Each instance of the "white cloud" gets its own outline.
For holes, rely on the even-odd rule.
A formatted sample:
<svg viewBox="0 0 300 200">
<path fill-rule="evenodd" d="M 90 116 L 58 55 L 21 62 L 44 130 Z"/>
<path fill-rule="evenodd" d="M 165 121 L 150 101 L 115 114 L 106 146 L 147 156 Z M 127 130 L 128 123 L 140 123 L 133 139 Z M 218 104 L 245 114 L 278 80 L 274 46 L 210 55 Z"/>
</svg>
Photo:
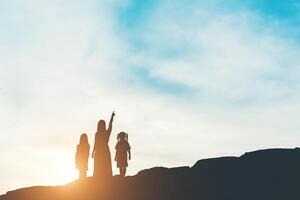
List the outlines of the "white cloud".
<svg viewBox="0 0 300 200">
<path fill-rule="evenodd" d="M 129 51 L 131 45 L 120 37 L 114 15 L 113 6 L 122 2 L 111 2 L 97 3 L 93 1 L 83 4 L 78 1 L 40 1 L 30 1 L 26 3 L 8 5 L 12 13 L 5 13 L 11 24 L 19 33 L 6 40 L 10 33 L 0 35 L 0 41 L 6 41 L 5 45 L 0 45 L 0 110 L 1 130 L 4 134 L 0 139 L 0 157 L 3 164 L 0 173 L 0 179 L 8 183 L 0 191 L 36 184 L 51 184 L 62 181 L 61 174 L 69 169 L 69 179 L 75 175 L 73 167 L 73 151 L 81 132 L 87 132 L 92 145 L 97 121 L 100 117 L 108 120 L 110 112 L 115 108 L 117 114 L 111 144 L 112 154 L 116 133 L 122 130 L 129 132 L 131 145 L 133 149 L 133 159 L 130 163 L 129 173 L 133 174 L 141 169 L 159 165 L 170 166 L 191 165 L 198 159 L 211 156 L 238 155 L 243 152 L 259 148 L 283 146 L 295 146 L 299 138 L 295 135 L 299 127 L 296 121 L 300 113 L 297 96 L 295 92 L 298 86 L 294 82 L 299 73 L 298 46 L 291 41 L 276 36 L 271 26 L 256 30 L 256 17 L 251 14 L 219 15 L 214 18 L 209 13 L 197 11 L 196 18 L 177 19 L 165 17 L 161 13 L 167 13 L 164 7 L 155 14 L 143 39 L 157 47 L 152 50 L 138 53 Z M 131 65 L 147 66 L 152 76 L 180 83 L 196 89 L 197 94 L 181 98 L 140 87 L 133 87 L 132 82 L 125 82 L 130 75 Z M 188 52 L 171 59 L 158 54 L 169 47 Z M 11 169 L 9 178 L 4 173 L 12 164 L 23 162 L 22 168 Z M 51 177 L 39 170 L 45 166 L 50 166 Z M 237 100 L 249 99 L 255 103 L 244 106 Z M 33 170 L 37 171 L 34 178 L 20 173 Z M 16 37 L 20 42 L 12 42 Z M 59 166 L 69 166 L 64 170 Z M 24 160 L 23 153 L 28 159 Z M 172 16 L 176 18 L 176 11 Z"/>
<path fill-rule="evenodd" d="M 0 47 L 0 96 L 0 115 L 2 136 L 0 140 L 0 158 L 6 163 L 1 170 L 0 176 L 5 185 L 1 185 L 1 193 L 8 190 L 35 184 L 40 180 L 40 184 L 54 183 L 61 175 L 53 173 L 59 166 L 73 166 L 73 151 L 81 132 L 88 130 L 91 135 L 97 121 L 105 113 L 111 112 L 111 108 L 107 106 L 105 97 L 109 91 L 116 65 L 115 61 L 123 50 L 121 42 L 117 39 L 113 30 L 114 26 L 110 5 L 102 4 L 97 4 L 93 1 L 84 4 L 72 1 L 66 3 L 50 1 L 37 3 L 32 1 L 28 1 L 20 4 L 8 1 L 2 9 L 6 12 L 4 19 L 0 21 L 0 26 L 5 27 L 6 34 L 0 34 L 0 41 L 6 41 Z M 14 163 L 23 163 L 20 169 L 11 168 L 10 174 L 16 175 L 8 177 L 2 173 Z M 33 179 L 27 176 L 28 171 L 35 171 L 35 178 Z M 37 159 L 35 152 L 40 152 L 44 155 L 44 159 Z M 42 170 L 46 166 L 50 168 L 52 176 Z M 70 172 L 75 172 L 75 168 L 70 168 Z M 8 25 L 15 28 L 6 29 Z M 6 19 L 11 23 L 4 23 Z M 24 160 L 25 153 L 28 159 Z M 18 39 L 18 44 L 13 40 Z M 56 161 L 51 158 L 57 157 Z M 64 163 L 53 163 L 59 161 Z M 41 170 L 34 170 L 39 167 Z"/>
<path fill-rule="evenodd" d="M 214 18 L 210 16 L 206 17 L 191 12 L 190 17 L 183 18 L 165 15 L 169 11 L 168 8 L 163 7 L 153 18 L 148 27 L 144 37 L 150 49 L 138 55 L 139 59 L 134 64 L 142 66 L 146 62 L 151 74 L 162 79 L 168 80 L 186 85 L 199 91 L 202 100 L 204 99 L 238 103 L 248 101 L 257 103 L 285 98 L 289 98 L 299 89 L 299 83 L 297 80 L 299 73 L 300 64 L 299 55 L 299 46 L 296 41 L 286 38 L 281 37 L 276 29 L 262 20 L 259 16 L 249 12 L 232 14 L 217 14 Z M 179 56 L 161 56 L 155 52 L 171 51 L 175 49 L 179 52 Z"/>
<path fill-rule="evenodd" d="M 300 66 L 298 42 L 290 38 L 283 37 L 279 30 L 275 29 L 272 23 L 249 11 L 230 13 L 212 12 L 196 8 L 184 13 L 185 6 L 175 8 L 167 3 L 154 13 L 152 17 L 138 34 L 138 38 L 142 38 L 146 48 L 132 55 L 130 59 L 132 65 L 146 68 L 152 76 L 162 80 L 183 84 L 196 91 L 193 96 L 187 96 L 183 101 L 179 101 L 176 96 L 170 96 L 168 101 L 177 103 L 168 105 L 167 113 L 172 113 L 172 109 L 178 110 L 178 114 L 170 115 L 169 120 L 173 122 L 173 126 L 166 122 L 163 127 L 174 133 L 173 137 L 178 136 L 181 140 L 176 143 L 178 156 L 188 152 L 189 156 L 197 155 L 201 157 L 202 153 L 206 156 L 233 154 L 254 149 L 276 147 L 292 147 L 297 146 L 299 139 L 296 132 L 300 128 L 295 120 L 300 114 L 298 102 L 299 97 L 297 93 L 299 86 L 298 78 Z M 164 130 L 165 137 L 167 131 L 160 126 L 158 130 Z M 180 146 L 182 142 L 187 145 Z M 171 55 L 174 50 L 176 55 Z"/>
</svg>

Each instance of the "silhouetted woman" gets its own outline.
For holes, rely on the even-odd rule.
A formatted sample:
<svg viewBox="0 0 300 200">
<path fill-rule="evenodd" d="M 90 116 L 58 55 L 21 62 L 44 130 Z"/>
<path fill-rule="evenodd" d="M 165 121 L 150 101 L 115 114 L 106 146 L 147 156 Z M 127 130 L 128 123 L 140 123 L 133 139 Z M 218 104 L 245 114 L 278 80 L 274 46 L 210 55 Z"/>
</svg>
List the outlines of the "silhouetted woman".
<svg viewBox="0 0 300 200">
<path fill-rule="evenodd" d="M 131 148 L 128 142 L 128 134 L 124 132 L 122 132 L 118 134 L 117 139 L 118 141 L 115 148 L 116 149 L 115 160 L 116 162 L 117 160 L 117 167 L 119 168 L 120 174 L 123 177 L 125 177 L 126 172 L 126 168 L 128 165 L 127 159 L 131 160 L 131 152 L 130 150 Z"/>
<path fill-rule="evenodd" d="M 101 120 L 98 122 L 97 131 L 95 135 L 95 141 L 94 148 L 92 154 L 92 158 L 94 158 L 94 172 L 93 176 L 99 178 L 105 178 L 110 177 L 112 176 L 111 155 L 110 150 L 108 144 L 112 129 L 112 125 L 115 114 L 114 112 L 113 112 L 110 120 L 108 129 L 106 131 L 106 125 L 104 120 Z"/>
<path fill-rule="evenodd" d="M 75 159 L 76 167 L 79 171 L 79 179 L 84 178 L 86 177 L 86 173 L 88 169 L 88 160 L 89 156 L 90 146 L 88 142 L 88 139 L 87 134 L 82 134 L 80 137 L 80 142 L 77 146 L 77 149 Z"/>
</svg>

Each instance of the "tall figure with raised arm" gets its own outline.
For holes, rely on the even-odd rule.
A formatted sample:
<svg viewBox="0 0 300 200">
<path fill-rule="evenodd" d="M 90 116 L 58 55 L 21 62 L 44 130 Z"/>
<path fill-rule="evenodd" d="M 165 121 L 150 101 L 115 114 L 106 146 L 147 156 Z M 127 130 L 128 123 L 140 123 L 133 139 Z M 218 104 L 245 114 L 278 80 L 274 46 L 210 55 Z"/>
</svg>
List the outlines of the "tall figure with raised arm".
<svg viewBox="0 0 300 200">
<path fill-rule="evenodd" d="M 108 129 L 106 129 L 106 125 L 104 120 L 101 120 L 98 122 L 97 131 L 95 135 L 95 141 L 93 150 L 92 154 L 92 158 L 94 158 L 94 171 L 93 176 L 99 179 L 103 179 L 107 178 L 112 177 L 112 176 L 111 153 L 108 145 L 110 136 L 111 135 L 113 119 L 114 119 L 115 113 L 113 112 L 111 116 Z"/>
</svg>

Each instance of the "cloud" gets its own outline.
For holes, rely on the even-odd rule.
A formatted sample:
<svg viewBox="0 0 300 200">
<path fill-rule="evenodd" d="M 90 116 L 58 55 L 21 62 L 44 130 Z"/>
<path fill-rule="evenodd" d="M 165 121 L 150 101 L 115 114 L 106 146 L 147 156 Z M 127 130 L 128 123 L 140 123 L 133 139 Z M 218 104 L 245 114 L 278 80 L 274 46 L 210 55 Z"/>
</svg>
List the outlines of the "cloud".
<svg viewBox="0 0 300 200">
<path fill-rule="evenodd" d="M 167 4 L 156 11 L 148 22 L 145 30 L 138 33 L 146 45 L 145 49 L 137 52 L 137 59 L 133 58 L 132 64 L 148 70 L 153 77 L 174 82 L 197 90 L 196 95 L 201 100 L 234 103 L 249 103 L 274 101 L 289 97 L 295 93 L 300 85 L 297 79 L 299 71 L 299 46 L 297 41 L 292 39 L 281 36 L 275 27 L 260 16 L 250 11 L 237 12 L 233 14 L 225 12 L 217 12 L 214 17 L 204 12 L 199 14 L 197 8 L 189 11 L 189 15 L 183 18 L 173 13 L 174 7 L 168 8 Z"/>
<path fill-rule="evenodd" d="M 169 102 L 167 108 L 161 109 L 159 113 L 165 109 L 167 113 L 172 113 L 173 108 L 178 111 L 166 118 L 173 124 L 166 123 L 158 128 L 166 138 L 156 142 L 168 141 L 168 131 L 172 133 L 171 138 L 181 138 L 175 143 L 180 147 L 182 139 L 187 139 L 185 145 L 173 150 L 182 155 L 181 149 L 188 149 L 190 159 L 195 155 L 202 155 L 202 151 L 207 156 L 230 154 L 234 154 L 238 151 L 247 151 L 253 149 L 275 147 L 291 147 L 296 146 L 299 139 L 296 135 L 298 125 L 294 120 L 299 113 L 297 101 L 299 97 L 297 93 L 299 86 L 299 41 L 293 37 L 297 31 L 293 30 L 285 19 L 265 17 L 251 7 L 241 7 L 237 10 L 227 7 L 222 10 L 223 1 L 215 1 L 207 5 L 203 2 L 195 4 L 172 3 L 167 1 L 152 8 L 151 16 L 146 16 L 141 23 L 133 23 L 122 32 L 129 45 L 129 52 L 124 63 L 131 69 L 148 73 L 146 77 L 141 78 L 139 74 L 131 74 L 139 84 L 147 88 L 138 93 L 157 91 L 151 94 L 162 96 Z M 175 93 L 169 94 L 155 83 L 159 81 L 181 86 L 184 90 L 193 92 L 182 93 L 183 97 Z M 133 84 L 131 80 L 127 82 L 128 86 Z M 157 127 L 157 122 L 153 121 L 152 125 Z M 287 135 L 293 135 L 292 139 Z M 189 136 L 184 137 L 184 133 Z M 150 81 L 147 76 L 151 77 Z"/>
<path fill-rule="evenodd" d="M 50 171 L 56 171 L 58 165 L 70 167 L 69 171 L 74 174 L 75 170 L 71 171 L 73 164 L 73 151 L 80 133 L 88 130 L 91 135 L 97 121 L 100 117 L 104 117 L 104 113 L 111 112 L 111 108 L 107 106 L 105 96 L 108 96 L 113 84 L 112 77 L 116 68 L 116 62 L 122 50 L 121 42 L 114 36 L 112 16 L 110 11 L 111 5 L 105 2 L 99 5 L 96 1 L 89 1 L 84 4 L 74 1 L 63 2 L 51 1 L 36 2 L 32 1 L 23 1 L 20 5 L 12 1 L 2 1 L 0 26 L 3 27 L 0 37 L 1 44 L 0 49 L 1 60 L 0 67 L 0 109 L 1 131 L 5 135 L 0 139 L 1 149 L 1 157 L 9 166 L 13 163 L 23 163 L 19 175 L 12 167 L 10 173 L 16 175 L 8 179 L 4 174 L 0 174 L 1 179 L 8 184 L 0 187 L 1 192 L 5 192 L 9 189 L 27 186 L 35 183 L 44 184 L 54 183 L 59 178 L 59 174 L 45 173 L 41 170 L 36 171 L 34 180 L 26 176 L 18 176 L 28 170 L 32 170 L 36 167 L 43 169 L 46 165 Z M 44 159 L 36 159 L 35 152 L 39 151 L 44 155 Z M 23 159 L 25 154 L 28 159 Z M 59 164 L 53 162 L 64 162 Z M 0 170 L 7 173 L 5 169 Z M 8 157 L 5 155 L 10 152 Z M 57 160 L 53 161 L 54 156 Z"/>
<path fill-rule="evenodd" d="M 133 152 L 133 159 L 130 164 L 129 173 L 133 174 L 141 169 L 159 165 L 170 166 L 191 165 L 201 158 L 226 155 L 238 155 L 245 151 L 261 148 L 297 145 L 299 125 L 296 120 L 300 114 L 297 91 L 299 86 L 299 44 L 293 37 L 289 38 L 277 30 L 274 21 L 266 21 L 265 17 L 250 9 L 240 8 L 235 11 L 222 7 L 219 1 L 193 3 L 173 2 L 149 2 L 136 6 L 134 1 L 90 1 L 83 3 L 79 1 L 24 1 L 20 4 L 13 1 L 1 1 L 0 24 L 4 31 L 0 33 L 0 110 L 1 130 L 6 136 L 0 138 L 0 158 L 7 164 L 2 166 L 3 172 L 15 163 L 23 163 L 23 167 L 9 171 L 16 177 L 0 174 L 9 183 L 0 189 L 3 193 L 8 189 L 32 185 L 33 183 L 50 184 L 62 181 L 60 176 L 67 171 L 68 181 L 75 177 L 76 169 L 70 170 L 73 166 L 74 150 L 81 132 L 87 132 L 92 145 L 97 122 L 100 118 L 108 121 L 111 110 L 116 110 L 116 119 L 110 145 L 114 146 L 116 133 L 120 131 L 128 131 Z M 36 170 L 34 181 L 31 176 L 24 176 L 22 183 L 18 183 L 21 172 L 42 168 L 49 165 L 50 178 L 42 171 Z M 69 167 L 62 170 L 61 166 Z"/>
</svg>

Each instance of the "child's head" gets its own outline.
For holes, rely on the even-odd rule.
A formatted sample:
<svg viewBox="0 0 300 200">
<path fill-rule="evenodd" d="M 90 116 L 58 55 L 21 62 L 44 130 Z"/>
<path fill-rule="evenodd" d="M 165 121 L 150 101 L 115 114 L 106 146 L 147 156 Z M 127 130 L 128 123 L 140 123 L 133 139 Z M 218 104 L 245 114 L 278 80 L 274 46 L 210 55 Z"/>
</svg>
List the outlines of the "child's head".
<svg viewBox="0 0 300 200">
<path fill-rule="evenodd" d="M 120 141 L 126 140 L 127 142 L 128 138 L 128 134 L 124 132 L 120 132 L 117 136 L 117 140 Z"/>
<path fill-rule="evenodd" d="M 100 120 L 98 123 L 97 130 L 97 132 L 100 132 L 106 130 L 106 125 L 104 120 Z"/>
<path fill-rule="evenodd" d="M 88 144 L 88 138 L 86 133 L 82 133 L 84 134 L 81 134 L 80 139 L 80 144 Z"/>
</svg>

